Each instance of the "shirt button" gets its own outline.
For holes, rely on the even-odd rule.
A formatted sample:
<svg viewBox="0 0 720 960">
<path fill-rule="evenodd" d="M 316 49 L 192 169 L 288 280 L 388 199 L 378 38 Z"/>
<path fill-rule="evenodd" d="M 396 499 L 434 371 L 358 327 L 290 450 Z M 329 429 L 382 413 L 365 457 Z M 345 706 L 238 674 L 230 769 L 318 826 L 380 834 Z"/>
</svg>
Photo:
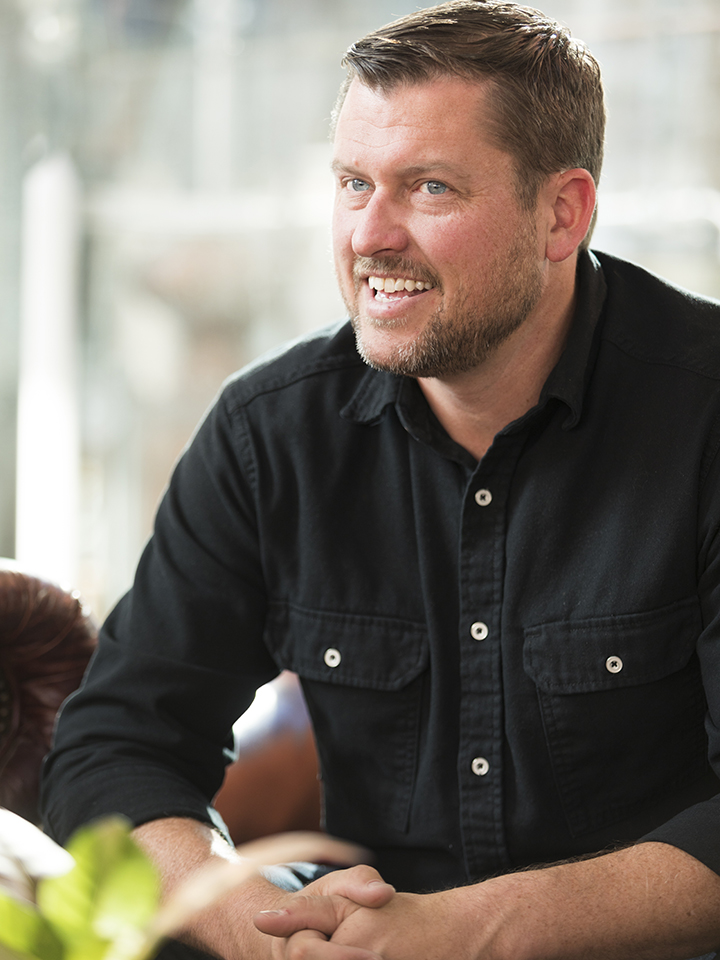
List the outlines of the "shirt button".
<svg viewBox="0 0 720 960">
<path fill-rule="evenodd" d="M 621 658 L 617 656 L 612 656 L 607 658 L 605 665 L 609 673 L 616 674 L 622 671 L 623 667 L 623 662 Z"/>
<path fill-rule="evenodd" d="M 491 503 L 492 499 L 492 495 L 490 491 L 486 489 L 479 489 L 474 496 L 475 500 L 478 505 L 483 507 L 487 506 Z"/>
<path fill-rule="evenodd" d="M 485 776 L 489 771 L 489 763 L 484 757 L 477 757 L 472 760 L 471 768 L 473 773 L 477 776 Z"/>
<path fill-rule="evenodd" d="M 470 632 L 473 639 L 479 641 L 486 639 L 489 634 L 489 630 L 486 624 L 482 622 L 476 622 L 471 625 Z"/>
<path fill-rule="evenodd" d="M 323 659 L 325 663 L 328 667 L 335 668 L 340 664 L 342 658 L 340 652 L 334 648 L 329 648 L 325 651 Z"/>
</svg>

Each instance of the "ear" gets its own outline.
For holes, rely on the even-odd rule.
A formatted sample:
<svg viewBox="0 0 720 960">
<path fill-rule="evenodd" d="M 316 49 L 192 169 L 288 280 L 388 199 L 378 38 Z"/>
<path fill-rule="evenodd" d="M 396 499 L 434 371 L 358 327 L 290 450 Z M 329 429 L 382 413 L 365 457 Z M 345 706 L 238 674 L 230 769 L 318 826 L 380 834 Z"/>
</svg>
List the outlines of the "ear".
<svg viewBox="0 0 720 960">
<path fill-rule="evenodd" d="M 552 262 L 561 262 L 572 255 L 586 236 L 594 213 L 596 201 L 596 189 L 592 175 L 584 168 L 576 168 L 551 176 L 541 192 L 547 216 L 546 257 Z"/>
</svg>

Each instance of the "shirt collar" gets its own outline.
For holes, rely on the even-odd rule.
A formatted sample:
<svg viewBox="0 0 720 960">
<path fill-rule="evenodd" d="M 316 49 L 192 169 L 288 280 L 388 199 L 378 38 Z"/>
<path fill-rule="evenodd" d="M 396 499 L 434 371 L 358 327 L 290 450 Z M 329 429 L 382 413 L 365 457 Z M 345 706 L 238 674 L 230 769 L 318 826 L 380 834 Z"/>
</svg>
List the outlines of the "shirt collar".
<svg viewBox="0 0 720 960">
<path fill-rule="evenodd" d="M 569 429 L 577 425 L 580 419 L 585 391 L 594 366 L 597 344 L 595 333 L 606 298 L 607 288 L 601 265 L 595 256 L 588 250 L 579 255 L 577 269 L 577 301 L 574 317 L 562 355 L 551 372 L 541 392 L 538 406 L 543 407 L 549 398 L 555 398 L 565 403 L 571 411 L 563 424 L 563 429 Z"/>
<path fill-rule="evenodd" d="M 385 408 L 396 403 L 400 392 L 403 381 L 407 378 L 368 368 L 363 375 L 349 402 L 341 409 L 340 413 L 343 418 L 354 422 L 368 424 L 376 423 L 382 418 Z"/>
<path fill-rule="evenodd" d="M 556 398 L 567 405 L 570 412 L 563 425 L 566 430 L 578 424 L 581 415 L 584 392 L 594 364 L 595 354 L 595 332 L 606 297 L 606 285 L 600 263 L 590 251 L 579 254 L 577 270 L 578 292 L 575 314 L 564 351 L 542 389 L 538 407 L 544 407 L 550 398 Z M 350 400 L 340 411 L 343 418 L 359 423 L 370 424 L 378 422 L 389 405 L 396 405 L 406 430 L 409 418 L 404 408 L 410 404 L 414 409 L 411 414 L 415 433 L 435 432 L 427 417 L 430 412 L 419 388 L 412 391 L 407 378 L 367 368 Z M 418 400 L 428 409 L 424 416 L 419 416 Z"/>
</svg>

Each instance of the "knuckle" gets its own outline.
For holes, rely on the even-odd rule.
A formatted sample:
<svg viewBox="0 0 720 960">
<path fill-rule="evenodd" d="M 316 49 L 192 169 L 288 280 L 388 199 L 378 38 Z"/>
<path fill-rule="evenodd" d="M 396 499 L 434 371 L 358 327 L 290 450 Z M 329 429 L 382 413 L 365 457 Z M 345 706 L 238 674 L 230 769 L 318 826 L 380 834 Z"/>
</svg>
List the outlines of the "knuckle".
<svg viewBox="0 0 720 960">
<path fill-rule="evenodd" d="M 363 883 L 367 884 L 371 881 L 377 881 L 384 882 L 384 879 L 378 871 L 374 867 L 367 865 L 363 865 L 361 875 Z"/>
<path fill-rule="evenodd" d="M 313 954 L 314 950 L 317 946 L 318 940 L 307 936 L 297 935 L 288 940 L 287 960 L 308 960 Z"/>
<path fill-rule="evenodd" d="M 351 879 L 365 883 L 371 880 L 377 879 L 381 879 L 380 875 L 376 869 L 366 864 L 361 864 L 350 868 L 346 872 L 347 876 Z"/>
</svg>

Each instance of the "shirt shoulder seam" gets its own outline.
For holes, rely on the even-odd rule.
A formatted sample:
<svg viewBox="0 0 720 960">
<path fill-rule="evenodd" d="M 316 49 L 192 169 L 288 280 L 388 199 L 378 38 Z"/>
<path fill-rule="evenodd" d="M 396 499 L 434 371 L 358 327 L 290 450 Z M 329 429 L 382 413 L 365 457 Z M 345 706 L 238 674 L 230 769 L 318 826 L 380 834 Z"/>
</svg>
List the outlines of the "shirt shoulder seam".
<svg viewBox="0 0 720 960">
<path fill-rule="evenodd" d="M 641 362 L 657 366 L 663 366 L 684 371 L 716 382 L 720 380 L 720 365 L 715 370 L 704 369 L 691 361 L 679 361 L 666 357 L 652 356 L 639 349 L 635 341 L 612 334 L 603 333 L 602 340 L 616 347 L 628 356 Z"/>
<path fill-rule="evenodd" d="M 303 381 L 325 374 L 353 367 L 362 368 L 364 362 L 358 357 L 349 357 L 345 355 L 337 355 L 316 360 L 313 364 L 300 370 L 294 370 L 276 374 L 268 379 L 263 378 L 254 383 L 250 379 L 244 380 L 241 372 L 238 377 L 227 382 L 223 392 L 228 411 L 232 415 L 237 411 L 243 409 L 259 397 L 280 391 Z"/>
</svg>

